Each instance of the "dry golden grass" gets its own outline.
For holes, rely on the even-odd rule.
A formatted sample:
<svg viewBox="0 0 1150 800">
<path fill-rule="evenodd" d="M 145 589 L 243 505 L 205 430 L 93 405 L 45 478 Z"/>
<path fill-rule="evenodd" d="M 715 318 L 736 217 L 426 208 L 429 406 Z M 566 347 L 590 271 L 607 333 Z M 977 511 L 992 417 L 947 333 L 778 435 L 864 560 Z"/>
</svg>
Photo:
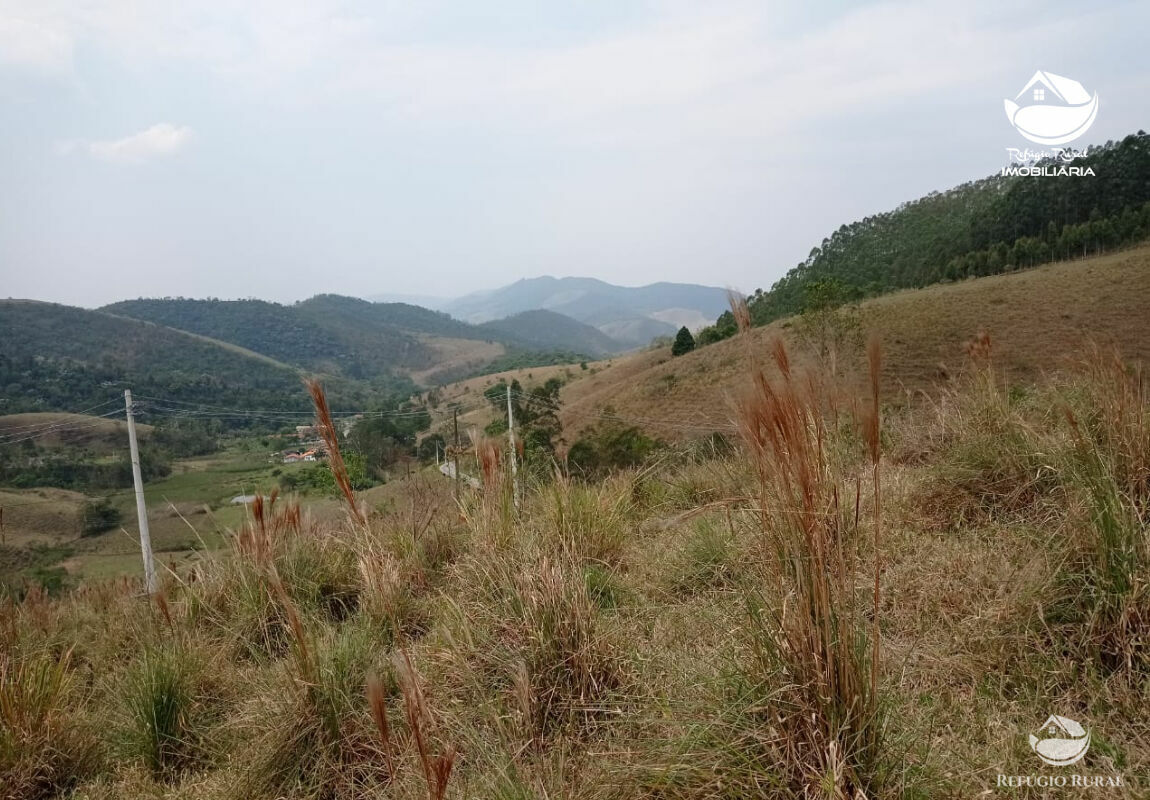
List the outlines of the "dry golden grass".
<svg viewBox="0 0 1150 800">
<path fill-rule="evenodd" d="M 778 380 L 768 380 L 759 363 L 737 405 L 740 432 L 758 475 L 758 512 L 767 566 L 758 577 L 765 587 L 753 617 L 758 664 L 751 674 L 766 683 L 783 683 L 760 700 L 786 731 L 780 741 L 769 741 L 763 746 L 779 753 L 781 779 L 796 792 L 844 799 L 882 791 L 883 729 L 878 685 L 880 666 L 881 528 L 879 371 L 881 350 L 876 340 L 870 346 L 872 405 L 862 423 L 873 480 L 874 593 L 869 627 L 854 587 L 860 575 L 858 559 L 862 482 L 850 459 L 842 459 L 832 441 L 836 425 L 824 402 L 834 389 L 816 376 L 794 374 L 785 345 L 777 339 L 771 351 Z M 742 339 L 748 328 L 745 304 L 732 300 Z"/>
<path fill-rule="evenodd" d="M 34 490 L 16 491 L 0 491 L 0 508 L 3 508 L 3 543 L 10 547 L 24 547 L 35 544 L 50 545 L 74 539 L 80 535 L 80 509 L 86 498 L 83 494 L 64 489 L 43 488 Z"/>
<path fill-rule="evenodd" d="M 876 406 L 889 373 L 887 344 L 858 367 L 877 379 L 837 393 L 778 342 L 767 352 L 753 330 L 729 344 L 763 369 L 740 376 L 742 446 L 733 452 L 680 454 L 588 484 L 562 476 L 534 478 L 515 511 L 505 463 L 488 452 L 486 485 L 454 501 L 450 480 L 404 482 L 388 509 L 371 511 L 351 492 L 343 515 L 317 521 L 284 497 L 258 506 L 226 550 L 206 558 L 189 574 L 165 575 L 158 598 L 141 597 L 138 582 L 92 583 L 55 600 L 35 591 L 0 608 L 0 780 L 10 797 L 309 798 L 573 798 L 577 800 L 759 798 L 960 798 L 996 795 L 997 774 L 1049 774 L 1026 740 L 1051 712 L 1082 721 L 1093 733 L 1081 773 L 1124 777 L 1106 796 L 1144 798 L 1150 785 L 1147 583 L 1150 409 L 1141 376 L 1099 350 L 1039 385 L 1005 381 L 996 360 L 1006 346 L 989 337 L 991 361 L 964 366 L 938 399 L 927 403 Z M 1057 796 L 1036 788 L 1003 796 Z"/>
<path fill-rule="evenodd" d="M 921 390 L 935 391 L 960 370 L 966 358 L 966 343 L 983 330 L 995 341 L 995 368 L 1014 379 L 1028 381 L 1065 366 L 1066 359 L 1079 352 L 1086 337 L 1120 343 L 1127 360 L 1150 364 L 1150 327 L 1145 323 L 1150 292 L 1150 250 L 1149 246 L 1086 260 L 1054 264 L 1027 271 L 896 293 L 864 302 L 860 308 L 863 330 L 881 331 L 884 345 L 883 388 L 887 400 L 898 400 Z M 615 359 L 613 364 L 563 390 L 563 424 L 569 440 L 594 421 L 595 415 L 610 406 L 619 417 L 635 419 L 649 432 L 669 441 L 698 437 L 701 429 L 732 430 L 731 396 L 748 367 L 747 348 L 743 342 L 727 340 L 672 359 L 668 351 L 644 352 Z M 788 319 L 749 331 L 753 352 L 765 353 L 775 335 L 786 337 L 798 369 L 810 364 L 810 357 L 790 334 Z M 857 351 L 842 358 L 850 385 L 865 382 L 865 357 Z"/>
<path fill-rule="evenodd" d="M 43 431 L 36 439 L 37 446 L 48 447 L 61 445 L 72 446 L 88 446 L 106 444 L 118 447 L 127 439 L 126 422 L 122 419 L 104 418 L 85 415 L 50 412 L 36 412 L 0 416 L 0 436 L 19 437 L 22 432 Z M 153 426 L 139 422 L 136 430 L 141 439 L 151 435 Z M 38 426 L 53 426 L 44 429 Z"/>
<path fill-rule="evenodd" d="M 517 381 L 527 389 L 542 384 L 551 378 L 560 378 L 569 389 L 593 378 L 599 371 L 606 368 L 610 361 L 597 362 L 588 362 L 588 369 L 584 370 L 577 364 L 544 366 L 502 371 L 450 383 L 435 389 L 440 400 L 438 408 L 432 412 L 433 421 L 432 428 L 444 434 L 450 442 L 452 431 L 452 418 L 449 406 L 456 403 L 463 409 L 458 416 L 461 433 L 473 428 L 481 430 L 500 413 L 483 398 L 484 390 L 502 381 L 510 382 Z"/>
<path fill-rule="evenodd" d="M 476 340 L 422 335 L 419 339 L 432 350 L 434 366 L 424 370 L 410 372 L 410 376 L 418 385 L 433 386 L 440 382 L 441 377 L 479 368 L 505 353 L 507 349 L 499 343 Z"/>
</svg>

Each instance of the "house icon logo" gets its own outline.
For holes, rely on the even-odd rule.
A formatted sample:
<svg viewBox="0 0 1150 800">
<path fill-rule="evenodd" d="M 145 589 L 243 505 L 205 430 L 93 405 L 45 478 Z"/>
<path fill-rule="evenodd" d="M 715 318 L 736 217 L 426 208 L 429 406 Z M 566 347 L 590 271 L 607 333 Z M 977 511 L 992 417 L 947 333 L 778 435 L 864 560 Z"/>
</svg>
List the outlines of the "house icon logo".
<svg viewBox="0 0 1150 800">
<path fill-rule="evenodd" d="M 1006 114 L 1009 121 L 1021 135 L 1033 142 L 1045 145 L 1056 145 L 1068 143 L 1084 134 L 1094 122 L 1099 106 L 1097 91 L 1092 96 L 1078 81 L 1040 70 L 1039 69 L 1013 100 L 1004 100 Z"/>
<path fill-rule="evenodd" d="M 1029 735 L 1029 742 L 1032 749 L 1042 761 L 1051 766 L 1070 766 L 1083 758 L 1089 748 L 1090 742 L 1090 732 L 1084 729 L 1081 724 L 1072 719 L 1052 714 L 1037 733 Z"/>
</svg>

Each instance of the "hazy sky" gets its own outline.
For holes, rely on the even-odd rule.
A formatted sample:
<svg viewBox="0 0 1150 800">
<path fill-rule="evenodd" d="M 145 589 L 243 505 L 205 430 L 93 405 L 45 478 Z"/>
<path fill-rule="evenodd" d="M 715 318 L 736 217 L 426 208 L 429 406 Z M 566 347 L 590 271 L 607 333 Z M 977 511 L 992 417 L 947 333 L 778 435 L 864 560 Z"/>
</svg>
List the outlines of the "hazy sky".
<svg viewBox="0 0 1150 800">
<path fill-rule="evenodd" d="M 1007 147 L 1028 145 L 1008 124 L 1003 108 L 1038 68 L 1077 79 L 1102 98 L 1097 120 L 1082 145 L 1150 127 L 1150 2 L 909 2 L 905 3 L 579 2 L 424 2 L 77 0 L 0 0 L 0 294 L 92 306 L 127 297 L 167 295 L 300 299 L 318 292 L 456 295 L 542 274 L 594 276 L 626 285 L 671 280 L 764 289 L 840 224 L 999 169 Z"/>
</svg>

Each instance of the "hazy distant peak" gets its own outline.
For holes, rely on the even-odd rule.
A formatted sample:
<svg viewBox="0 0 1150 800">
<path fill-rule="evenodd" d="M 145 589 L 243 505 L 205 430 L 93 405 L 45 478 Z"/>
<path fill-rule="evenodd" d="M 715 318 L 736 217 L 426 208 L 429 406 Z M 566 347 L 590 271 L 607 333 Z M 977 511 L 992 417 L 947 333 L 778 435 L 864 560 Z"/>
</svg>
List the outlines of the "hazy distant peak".
<svg viewBox="0 0 1150 800">
<path fill-rule="evenodd" d="M 450 302 L 442 308 L 458 319 L 478 324 L 536 309 L 550 310 L 595 327 L 626 347 L 645 345 L 654 337 L 673 334 L 682 323 L 696 329 L 702 320 L 711 321 L 727 308 L 726 290 L 695 284 L 663 282 L 637 287 L 618 286 L 595 278 L 572 276 L 566 277 L 540 276 L 522 279 L 498 289 L 473 293 Z"/>
</svg>

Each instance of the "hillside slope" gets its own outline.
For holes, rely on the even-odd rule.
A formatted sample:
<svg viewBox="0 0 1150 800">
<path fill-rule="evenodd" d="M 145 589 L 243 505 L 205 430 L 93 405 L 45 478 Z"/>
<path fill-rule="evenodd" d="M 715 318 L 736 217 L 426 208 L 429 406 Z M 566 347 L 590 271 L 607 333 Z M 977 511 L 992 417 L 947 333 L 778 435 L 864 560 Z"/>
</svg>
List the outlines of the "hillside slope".
<svg viewBox="0 0 1150 800">
<path fill-rule="evenodd" d="M 123 448 L 126 438 L 123 404 L 119 403 L 100 410 L 104 413 L 112 413 L 112 418 L 80 414 L 53 412 L 28 412 L 0 416 L 0 447 L 33 433 L 38 447 L 66 446 L 82 446 L 102 451 Z M 139 421 L 136 426 L 139 439 L 144 440 L 152 434 L 153 426 Z"/>
<path fill-rule="evenodd" d="M 1053 175 L 1037 180 L 1027 175 L 995 175 L 925 196 L 839 227 L 765 292 L 756 290 L 750 304 L 754 324 L 762 324 L 803 310 L 810 301 L 809 292 L 820 284 L 833 283 L 846 298 L 871 296 L 906 288 L 919 288 L 941 281 L 1006 273 L 1055 260 L 1098 254 L 1140 242 L 1150 237 L 1150 135 L 1140 131 L 1119 141 L 1088 147 L 1089 154 L 1074 161 L 1075 167 L 1094 169 L 1094 176 Z M 734 332 L 734 321 L 727 313 L 704 336 L 704 342 Z"/>
<path fill-rule="evenodd" d="M 291 307 L 260 300 L 139 299 L 112 304 L 100 310 L 147 321 L 229 342 L 296 366 L 360 378 L 378 375 L 399 367 L 419 368 L 426 365 L 432 354 L 417 338 L 380 318 L 381 314 L 366 315 L 359 312 L 359 304 L 374 310 L 374 304 L 331 296 L 320 296 Z"/>
<path fill-rule="evenodd" d="M 7 413 L 68 409 L 98 403 L 128 386 L 140 393 L 179 400 L 254 408 L 308 408 L 298 371 L 241 351 L 237 348 L 156 324 L 73 307 L 33 301 L 0 300 L 0 384 L 5 390 L 0 411 Z M 345 398 L 353 387 L 336 383 L 331 389 Z"/>
<path fill-rule="evenodd" d="M 139 299 L 111 304 L 101 311 L 155 323 L 229 343 L 297 367 L 363 380 L 376 380 L 400 373 L 421 382 L 434 382 L 439 375 L 472 372 L 508 353 L 553 350 L 595 356 L 618 351 L 621 346 L 595 329 L 553 312 L 511 317 L 481 326 L 455 320 L 447 314 L 405 303 L 379 303 L 327 293 L 289 306 L 258 300 Z"/>
<path fill-rule="evenodd" d="M 240 300 L 190 299 L 176 298 L 150 299 L 142 298 L 110 304 L 99 310 L 131 318 L 144 320 L 228 342 L 288 363 L 305 366 L 335 365 L 345 354 L 345 345 L 322 325 L 279 304 L 253 299 Z"/>
<path fill-rule="evenodd" d="M 616 353 L 622 349 L 619 342 L 591 325 L 580 322 L 569 316 L 552 311 L 538 309 L 516 313 L 509 317 L 484 323 L 477 327 L 490 332 L 493 338 L 502 337 L 509 340 L 522 342 L 525 346 L 529 343 L 536 348 L 548 350 L 566 350 L 595 357 Z"/>
<path fill-rule="evenodd" d="M 1091 339 L 1116 342 L 1127 359 L 1150 364 L 1150 328 L 1145 324 L 1150 303 L 1150 245 L 1130 251 L 1073 262 L 1061 262 L 1026 271 L 901 292 L 864 302 L 860 308 L 863 329 L 880 333 L 884 351 L 884 388 L 892 400 L 937 387 L 962 367 L 966 358 L 964 345 L 982 330 L 992 338 L 994 367 L 1018 380 L 1034 380 L 1080 353 Z M 597 366 L 596 373 L 563 388 L 563 423 L 568 441 L 607 410 L 667 439 L 687 439 L 731 427 L 731 394 L 745 382 L 748 347 L 765 355 L 770 339 L 781 334 L 787 338 L 798 363 L 810 362 L 808 351 L 795 341 L 789 319 L 751 330 L 747 336 L 723 341 L 674 359 L 667 350 L 643 352 Z M 839 358 L 848 374 L 863 362 L 861 352 Z"/>
</svg>

